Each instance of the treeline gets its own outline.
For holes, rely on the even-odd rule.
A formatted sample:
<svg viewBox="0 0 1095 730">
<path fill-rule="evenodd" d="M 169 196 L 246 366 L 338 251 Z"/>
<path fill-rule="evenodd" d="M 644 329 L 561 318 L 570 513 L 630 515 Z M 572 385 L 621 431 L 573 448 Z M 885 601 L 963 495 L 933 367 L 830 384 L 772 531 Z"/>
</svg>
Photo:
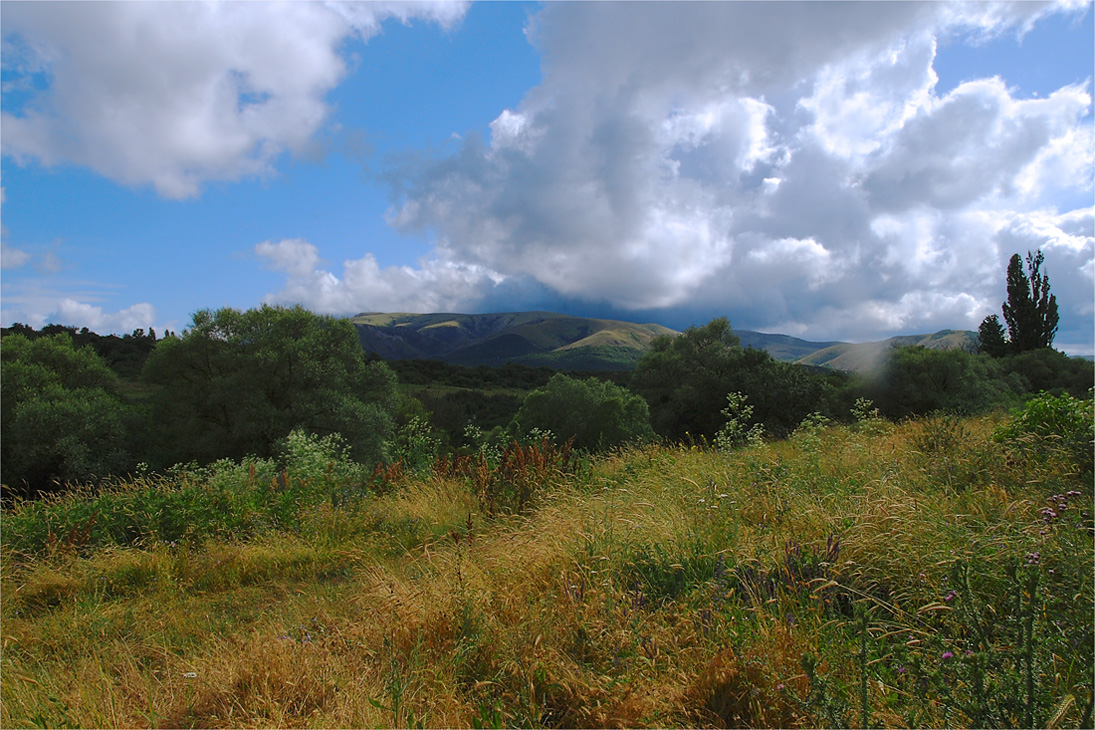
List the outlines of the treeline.
<svg viewBox="0 0 1095 730">
<path fill-rule="evenodd" d="M 312 314 L 301 308 L 263 307 L 243 312 L 230 309 L 198 311 L 186 332 L 157 339 L 153 332 L 116 337 L 52 326 L 36 331 L 19 324 L 2 332 L 0 389 L 0 466 L 5 498 L 34 497 L 78 483 L 95 484 L 109 477 L 165 470 L 177 464 L 209 464 L 221 459 L 279 459 L 290 433 L 301 430 L 322 437 L 337 435 L 355 461 L 370 466 L 400 462 L 411 469 L 445 453 L 496 453 L 508 444 L 548 438 L 591 452 L 651 439 L 704 444 L 725 437 L 728 417 L 741 429 L 776 438 L 789 434 L 806 419 L 847 421 L 868 399 L 882 416 L 897 419 L 939 411 L 968 414 L 1019 404 L 1027 395 L 1043 391 L 1086 397 L 1095 379 L 1092 364 L 1045 347 L 999 355 L 910 347 L 893 349 L 880 372 L 863 376 L 819 370 L 775 360 L 764 351 L 742 347 L 725 318 L 658 340 L 631 373 L 566 374 L 515 365 L 469 368 L 430 361 L 383 361 L 365 355 L 350 321 Z"/>
<path fill-rule="evenodd" d="M 60 334 L 68 334 L 76 348 L 89 347 L 96 352 L 108 367 L 121 378 L 135 378 L 139 377 L 145 361 L 155 346 L 157 339 L 156 331 L 150 328 L 147 333 L 143 328 L 123 336 L 98 334 L 85 327 L 80 329 L 50 323 L 38 330 L 17 322 L 9 328 L 0 329 L 0 335 L 18 334 L 32 340 L 44 337 L 50 337 Z M 164 336 L 172 336 L 171 331 L 166 331 Z"/>
</svg>

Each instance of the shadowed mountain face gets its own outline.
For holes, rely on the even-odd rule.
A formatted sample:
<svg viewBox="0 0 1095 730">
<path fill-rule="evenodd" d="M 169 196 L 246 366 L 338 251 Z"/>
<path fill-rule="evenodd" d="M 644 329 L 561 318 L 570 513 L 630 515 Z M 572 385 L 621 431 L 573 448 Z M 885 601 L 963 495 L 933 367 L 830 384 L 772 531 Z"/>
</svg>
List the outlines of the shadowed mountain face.
<svg viewBox="0 0 1095 730">
<path fill-rule="evenodd" d="M 364 313 L 351 318 L 364 349 L 385 359 L 434 359 L 464 366 L 518 364 L 566 370 L 631 370 L 656 336 L 677 334 L 674 330 L 658 325 L 576 317 L 546 312 L 524 312 L 488 314 L 396 314 Z M 931 335 L 897 337 L 874 343 L 812 342 L 785 335 L 735 330 L 743 346 L 766 350 L 777 360 L 848 370 L 868 371 L 879 364 L 884 353 L 895 344 L 918 344 L 930 347 L 968 347 L 975 333 L 948 330 Z"/>
<path fill-rule="evenodd" d="M 460 365 L 499 365 L 510 362 L 534 366 L 542 365 L 560 369 L 622 370 L 632 368 L 656 336 L 677 334 L 672 330 L 658 325 L 582 318 L 543 312 L 480 314 L 362 314 L 352 318 L 365 350 L 387 359 L 437 359 Z"/>
</svg>

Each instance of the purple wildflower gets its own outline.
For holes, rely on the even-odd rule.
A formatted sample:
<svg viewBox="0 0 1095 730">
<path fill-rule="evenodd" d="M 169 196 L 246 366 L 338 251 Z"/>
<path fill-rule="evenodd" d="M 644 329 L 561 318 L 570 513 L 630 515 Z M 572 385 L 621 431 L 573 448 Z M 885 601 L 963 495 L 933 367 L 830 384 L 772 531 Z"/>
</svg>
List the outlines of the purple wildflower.
<svg viewBox="0 0 1095 730">
<path fill-rule="evenodd" d="M 944 660 L 948 660 L 953 658 L 954 656 L 953 652 L 949 651 L 945 651 L 940 657 Z"/>
</svg>

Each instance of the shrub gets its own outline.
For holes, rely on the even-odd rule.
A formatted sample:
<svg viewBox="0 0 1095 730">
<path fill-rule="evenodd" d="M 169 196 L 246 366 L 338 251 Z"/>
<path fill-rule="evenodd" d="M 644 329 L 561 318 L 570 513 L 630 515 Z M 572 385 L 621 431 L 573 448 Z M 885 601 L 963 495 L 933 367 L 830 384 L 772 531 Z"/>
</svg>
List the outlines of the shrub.
<svg viewBox="0 0 1095 730">
<path fill-rule="evenodd" d="M 349 460 L 349 446 L 336 434 L 320 437 L 295 430 L 283 441 L 280 461 L 248 457 L 238 462 L 226 458 L 205 466 L 177 465 L 162 476 L 115 483 L 95 492 L 85 488 L 54 498 L 19 503 L 4 515 L 3 543 L 18 551 L 33 553 L 55 546 L 135 545 L 150 540 L 169 542 L 187 539 L 200 540 L 211 537 L 246 538 L 273 529 L 297 529 L 303 511 L 326 500 L 337 508 L 365 494 L 365 468 Z"/>
<path fill-rule="evenodd" d="M 727 451 L 739 446 L 749 443 L 759 443 L 763 438 L 764 430 L 762 425 L 754 422 L 750 427 L 753 411 L 753 406 L 746 404 L 747 396 L 735 392 L 727 395 L 727 407 L 723 409 L 722 413 L 726 418 L 726 422 L 722 429 L 716 434 L 715 441 L 717 446 L 720 450 Z"/>
<path fill-rule="evenodd" d="M 131 463 L 126 448 L 125 409 L 117 395 L 117 379 L 90 347 L 75 348 L 70 334 L 62 334 L 30 340 L 16 333 L 3 339 L 0 405 L 0 446 L 5 484 L 24 496 L 32 496 L 55 487 L 54 483 L 89 481 L 122 471 Z"/>
<path fill-rule="evenodd" d="M 1080 475 L 1090 475 L 1093 470 L 1093 443 L 1095 439 L 1095 417 L 1093 417 L 1092 398 L 1081 400 L 1066 394 L 1055 396 L 1044 392 L 1029 401 L 1024 407 L 1016 412 L 1011 422 L 997 429 L 994 435 L 996 440 L 1020 451 L 1025 457 L 1045 461 L 1057 456 L 1063 456 L 1076 466 Z"/>
<path fill-rule="evenodd" d="M 998 362 L 1004 373 L 1020 379 L 1026 392 L 1033 393 L 1047 391 L 1056 395 L 1065 392 L 1077 397 L 1083 397 L 1095 384 L 1095 369 L 1090 361 L 1075 357 L 1071 357 L 1059 351 L 1044 348 L 1029 351 L 1003 358 Z"/>
<path fill-rule="evenodd" d="M 514 420 L 514 433 L 524 435 L 536 428 L 549 431 L 562 440 L 572 440 L 574 447 L 590 451 L 607 449 L 630 442 L 648 439 L 653 435 L 650 425 L 648 405 L 642 398 L 613 383 L 596 379 L 580 380 L 558 373 L 543 388 L 535 390 L 526 397 Z"/>
<path fill-rule="evenodd" d="M 1015 377 L 1005 377 L 997 360 L 985 355 L 977 355 L 959 350 L 941 350 L 910 346 L 896 348 L 891 352 L 880 378 L 873 388 L 872 398 L 884 415 L 896 419 L 944 411 L 965 415 L 981 413 L 1001 404 L 1012 402 L 1022 389 L 1020 381 Z"/>
</svg>

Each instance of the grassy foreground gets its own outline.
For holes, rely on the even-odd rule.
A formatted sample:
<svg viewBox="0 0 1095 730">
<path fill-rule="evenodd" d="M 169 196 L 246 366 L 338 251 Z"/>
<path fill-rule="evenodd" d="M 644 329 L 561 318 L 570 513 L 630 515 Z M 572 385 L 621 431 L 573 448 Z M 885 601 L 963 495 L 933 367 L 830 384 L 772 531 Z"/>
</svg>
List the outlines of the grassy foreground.
<svg viewBox="0 0 1095 730">
<path fill-rule="evenodd" d="M 396 476 L 390 492 L 365 499 L 298 499 L 290 515 L 284 502 L 293 475 L 282 475 L 282 502 L 254 525 L 168 534 L 149 527 L 140 540 L 91 539 L 97 514 L 35 546 L 18 539 L 32 531 L 30 512 L 3 515 L 0 683 L 0 726 L 185 727 L 301 727 L 666 726 L 1087 727 L 1092 722 L 1093 566 L 1092 493 L 1069 459 L 1018 451 L 991 439 L 997 420 L 938 417 L 895 426 L 871 419 L 851 428 L 805 427 L 789 440 L 731 452 L 646 446 L 582 465 L 570 459 L 493 481 L 452 467 L 418 478 Z M 523 509 L 512 515 L 483 493 L 520 482 Z M 136 482 L 127 489 L 201 495 L 208 486 Z"/>
</svg>

